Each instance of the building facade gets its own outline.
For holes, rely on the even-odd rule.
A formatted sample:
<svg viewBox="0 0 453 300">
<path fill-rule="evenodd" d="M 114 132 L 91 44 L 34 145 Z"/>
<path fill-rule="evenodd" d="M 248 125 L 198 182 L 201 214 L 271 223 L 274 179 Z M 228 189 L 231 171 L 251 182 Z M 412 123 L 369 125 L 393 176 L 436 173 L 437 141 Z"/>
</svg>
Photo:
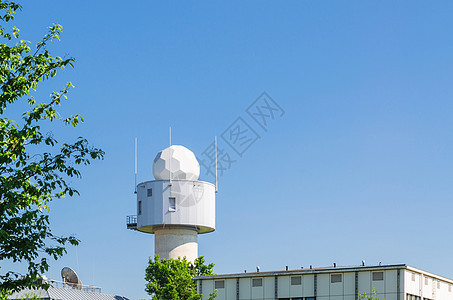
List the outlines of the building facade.
<svg viewBox="0 0 453 300">
<path fill-rule="evenodd" d="M 198 293 L 203 294 L 203 299 L 208 299 L 209 294 L 217 290 L 219 300 L 247 300 L 252 299 L 271 300 L 356 300 L 365 293 L 369 295 L 376 291 L 376 296 L 382 300 L 453 300 L 452 280 L 402 264 L 396 265 L 314 268 L 267 272 L 259 272 L 217 275 L 196 277 Z"/>
</svg>

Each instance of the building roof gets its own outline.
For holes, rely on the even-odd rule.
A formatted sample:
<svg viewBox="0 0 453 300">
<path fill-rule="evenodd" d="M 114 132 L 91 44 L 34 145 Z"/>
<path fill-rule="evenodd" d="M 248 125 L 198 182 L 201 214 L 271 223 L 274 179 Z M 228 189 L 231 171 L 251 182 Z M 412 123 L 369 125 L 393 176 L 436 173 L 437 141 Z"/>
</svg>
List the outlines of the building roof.
<svg viewBox="0 0 453 300">
<path fill-rule="evenodd" d="M 126 298 L 121 296 L 105 294 L 97 292 L 92 292 L 64 287 L 55 287 L 51 286 L 47 291 L 43 289 L 32 290 L 30 289 L 25 289 L 18 292 L 9 297 L 9 299 L 25 299 L 28 297 L 36 295 L 37 299 L 63 300 L 82 300 L 80 299 L 89 300 L 129 300 Z"/>
<path fill-rule="evenodd" d="M 398 269 L 406 269 L 413 272 L 422 273 L 427 276 L 451 283 L 453 284 L 453 280 L 437 275 L 403 264 L 396 264 L 392 265 L 363 266 L 346 266 L 332 267 L 306 268 L 287 270 L 271 271 L 249 272 L 226 274 L 202 276 L 198 276 L 193 279 L 197 280 L 222 279 L 235 278 L 258 277 L 294 275 L 306 275 L 311 274 L 332 273 L 355 272 L 387 270 Z"/>
<path fill-rule="evenodd" d="M 404 264 L 399 264 L 395 265 L 368 266 L 349 266 L 329 267 L 307 268 L 296 269 L 286 270 L 270 271 L 250 272 L 227 274 L 214 275 L 204 276 L 200 276 L 194 278 L 196 279 L 207 279 L 226 278 L 249 277 L 259 277 L 283 275 L 302 275 L 314 273 L 321 273 L 344 272 L 363 271 L 379 269 L 400 269 L 408 267 Z"/>
</svg>

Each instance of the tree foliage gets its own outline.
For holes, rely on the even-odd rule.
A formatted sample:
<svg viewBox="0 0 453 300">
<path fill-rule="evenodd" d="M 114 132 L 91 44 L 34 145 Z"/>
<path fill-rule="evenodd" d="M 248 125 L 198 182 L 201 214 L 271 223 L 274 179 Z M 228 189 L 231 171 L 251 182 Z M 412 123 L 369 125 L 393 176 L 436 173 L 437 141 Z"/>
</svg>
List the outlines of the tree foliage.
<svg viewBox="0 0 453 300">
<path fill-rule="evenodd" d="M 83 120 L 80 115 L 61 116 L 56 109 L 63 100 L 67 99 L 67 94 L 72 85 L 69 81 L 61 90 L 52 92 L 49 98 L 41 99 L 36 92 L 39 83 L 53 78 L 67 67 L 73 67 L 75 59 L 71 57 L 67 58 L 52 55 L 48 48 L 52 42 L 60 40 L 62 26 L 56 23 L 48 28 L 48 33 L 32 47 L 30 42 L 19 39 L 19 29 L 11 25 L 15 12 L 21 9 L 20 5 L 8 0 L 0 0 L 0 35 L 2 39 L 0 46 L 0 261 L 7 260 L 15 262 L 25 262 L 28 267 L 25 275 L 9 270 L 0 270 L 0 299 L 8 293 L 27 287 L 38 287 L 37 277 L 49 269 L 48 258 L 57 259 L 66 253 L 65 244 L 77 245 L 79 241 L 73 236 L 63 237 L 52 234 L 49 222 L 49 201 L 79 193 L 66 182 L 70 177 L 81 177 L 77 166 L 90 164 L 92 160 L 102 158 L 104 154 L 102 150 L 89 146 L 88 141 L 80 136 L 74 143 L 59 143 L 52 133 L 47 133 L 40 127 L 44 124 L 55 127 L 57 121 L 74 127 Z M 6 117 L 7 109 L 14 104 L 24 103 L 28 108 L 17 122 Z"/>
<path fill-rule="evenodd" d="M 359 300 L 380 300 L 377 296 L 377 292 L 375 288 L 373 288 L 372 293 L 369 295 L 365 294 L 367 293 L 359 294 L 358 296 Z"/>
<path fill-rule="evenodd" d="M 194 263 L 188 262 L 185 257 L 182 259 L 160 259 L 157 254 L 154 259 L 154 260 L 150 258 L 148 268 L 147 266 L 145 280 L 148 282 L 145 289 L 148 294 L 152 295 L 152 299 L 157 300 L 197 300 L 202 299 L 202 295 L 197 294 L 197 286 L 196 282 L 193 278 L 196 276 L 213 275 L 213 263 L 206 265 L 205 262 L 204 257 L 200 257 L 195 260 Z M 214 299 L 216 297 L 216 293 L 210 294 L 210 299 Z"/>
</svg>

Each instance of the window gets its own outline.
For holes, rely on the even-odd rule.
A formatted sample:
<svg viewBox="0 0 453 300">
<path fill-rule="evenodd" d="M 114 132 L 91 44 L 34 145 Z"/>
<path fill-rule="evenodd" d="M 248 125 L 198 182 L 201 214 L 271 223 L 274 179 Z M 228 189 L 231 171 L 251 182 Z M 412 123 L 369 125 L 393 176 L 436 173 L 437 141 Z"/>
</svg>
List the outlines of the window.
<svg viewBox="0 0 453 300">
<path fill-rule="evenodd" d="M 148 189 L 147 190 L 147 197 L 152 197 L 152 188 Z"/>
<path fill-rule="evenodd" d="M 411 276 L 412 281 L 415 281 L 415 273 L 412 273 Z"/>
<path fill-rule="evenodd" d="M 259 279 L 252 279 L 252 287 L 261 287 L 262 285 L 262 278 L 257 278 Z"/>
<path fill-rule="evenodd" d="M 451 292 L 452 288 L 451 290 L 452 285 L 450 283 L 448 286 L 448 292 Z"/>
<path fill-rule="evenodd" d="M 421 297 L 420 296 L 410 295 L 412 294 L 407 294 L 407 295 L 406 299 L 409 300 L 421 300 Z"/>
<path fill-rule="evenodd" d="M 384 273 L 382 272 L 373 272 L 372 275 L 372 280 L 375 281 L 382 281 L 384 277 Z"/>
<path fill-rule="evenodd" d="M 429 278 L 427 277 L 425 277 L 425 285 L 428 285 L 429 283 Z"/>
<path fill-rule="evenodd" d="M 301 285 L 301 276 L 297 276 L 295 277 L 291 277 L 291 285 Z"/>
<path fill-rule="evenodd" d="M 316 300 L 316 297 L 306 297 L 305 300 Z"/>
<path fill-rule="evenodd" d="M 142 213 L 142 201 L 139 201 L 138 204 L 138 215 L 141 215 Z"/>
<path fill-rule="evenodd" d="M 438 279 L 437 284 L 437 289 L 440 289 L 440 282 Z"/>
<path fill-rule="evenodd" d="M 215 281 L 215 289 L 223 289 L 224 287 L 224 280 L 218 280 L 220 281 Z"/>
<path fill-rule="evenodd" d="M 169 211 L 176 211 L 176 204 L 175 197 L 170 197 L 169 200 Z"/>
<path fill-rule="evenodd" d="M 331 283 L 338 283 L 342 282 L 342 274 L 332 274 L 331 277 Z"/>
</svg>

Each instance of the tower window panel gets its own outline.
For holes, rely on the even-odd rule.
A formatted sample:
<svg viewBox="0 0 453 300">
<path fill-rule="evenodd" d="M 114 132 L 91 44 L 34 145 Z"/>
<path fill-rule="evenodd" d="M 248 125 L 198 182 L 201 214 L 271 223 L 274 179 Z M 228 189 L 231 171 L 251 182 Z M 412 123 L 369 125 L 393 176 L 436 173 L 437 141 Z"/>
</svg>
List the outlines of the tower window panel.
<svg viewBox="0 0 453 300">
<path fill-rule="evenodd" d="M 176 211 L 176 201 L 175 197 L 170 197 L 169 200 L 169 211 Z"/>
<path fill-rule="evenodd" d="M 148 188 L 150 189 L 147 189 L 147 197 L 152 197 L 152 188 Z"/>
<path fill-rule="evenodd" d="M 142 201 L 139 201 L 138 204 L 138 215 L 141 215 L 142 213 Z"/>
</svg>

